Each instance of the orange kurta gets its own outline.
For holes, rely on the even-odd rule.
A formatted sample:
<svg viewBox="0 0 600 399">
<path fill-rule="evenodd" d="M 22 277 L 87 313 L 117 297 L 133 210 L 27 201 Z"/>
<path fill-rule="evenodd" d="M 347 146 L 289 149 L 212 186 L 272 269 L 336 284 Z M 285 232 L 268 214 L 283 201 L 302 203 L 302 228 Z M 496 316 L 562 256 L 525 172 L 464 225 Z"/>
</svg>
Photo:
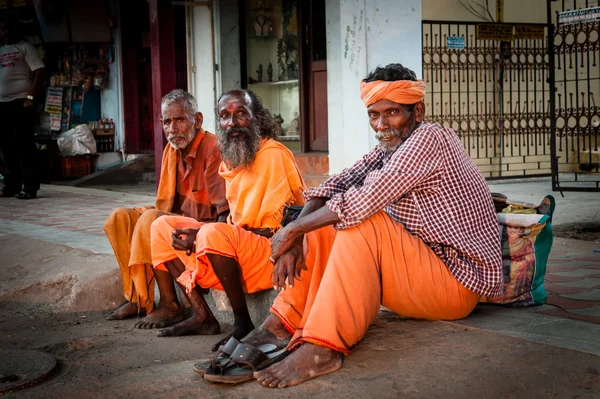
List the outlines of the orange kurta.
<svg viewBox="0 0 600 399">
<path fill-rule="evenodd" d="M 227 224 L 217 223 L 203 224 L 184 217 L 162 217 L 152 224 L 152 251 L 154 268 L 164 269 L 164 263 L 177 258 L 182 260 L 186 268 L 177 280 L 189 290 L 197 284 L 205 288 L 223 289 L 206 255 L 210 253 L 235 258 L 241 266 L 245 291 L 250 293 L 271 288 L 270 240 L 245 230 L 253 228 L 270 228 L 275 230 L 279 227 L 285 205 L 303 205 L 302 193 L 304 184 L 292 153 L 280 143 L 271 139 L 263 139 L 255 160 L 250 167 L 239 167 L 230 171 L 222 162 L 219 174 L 225 178 L 227 195 L 231 213 Z M 171 234 L 174 228 L 199 227 L 196 239 L 196 255 L 186 257 L 185 252 L 174 250 L 171 245 Z"/>
<path fill-rule="evenodd" d="M 121 272 L 124 296 L 128 300 L 138 304 L 150 313 L 154 306 L 154 274 L 151 267 L 152 261 L 150 238 L 150 226 L 159 216 L 168 215 L 174 212 L 186 214 L 204 221 L 215 221 L 218 214 L 229 209 L 225 194 L 225 181 L 218 174 L 220 159 L 216 136 L 208 132 L 200 131 L 195 138 L 185 160 L 181 156 L 181 152 L 167 145 L 163 153 L 162 170 L 154 209 L 143 210 L 124 208 L 115 209 L 104 224 L 104 230 L 114 250 Z"/>
<path fill-rule="evenodd" d="M 290 348 L 305 341 L 324 346 L 346 354 L 365 334 L 369 325 L 375 320 L 381 304 L 402 316 L 430 320 L 452 320 L 466 317 L 477 305 L 480 295 L 468 290 L 458 282 L 441 259 L 420 239 L 407 232 L 401 223 L 395 221 L 382 211 L 355 227 L 337 232 L 330 226 L 308 233 L 305 238 L 306 263 L 308 271 L 302 273 L 302 281 L 296 280 L 294 287 L 281 291 L 270 310 L 281 319 L 288 330 L 294 334 Z"/>
</svg>

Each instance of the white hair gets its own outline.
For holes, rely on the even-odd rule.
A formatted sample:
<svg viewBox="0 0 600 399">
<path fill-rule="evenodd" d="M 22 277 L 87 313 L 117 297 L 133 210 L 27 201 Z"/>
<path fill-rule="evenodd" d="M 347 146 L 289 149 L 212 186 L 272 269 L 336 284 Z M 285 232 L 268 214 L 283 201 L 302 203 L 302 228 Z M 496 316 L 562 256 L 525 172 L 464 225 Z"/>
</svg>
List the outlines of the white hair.
<svg viewBox="0 0 600 399">
<path fill-rule="evenodd" d="M 191 121 L 194 119 L 197 112 L 197 103 L 195 98 L 189 93 L 183 90 L 179 89 L 175 89 L 163 97 L 161 103 L 161 107 L 169 106 L 171 104 L 175 102 L 180 102 L 184 107 L 184 111 Z"/>
</svg>

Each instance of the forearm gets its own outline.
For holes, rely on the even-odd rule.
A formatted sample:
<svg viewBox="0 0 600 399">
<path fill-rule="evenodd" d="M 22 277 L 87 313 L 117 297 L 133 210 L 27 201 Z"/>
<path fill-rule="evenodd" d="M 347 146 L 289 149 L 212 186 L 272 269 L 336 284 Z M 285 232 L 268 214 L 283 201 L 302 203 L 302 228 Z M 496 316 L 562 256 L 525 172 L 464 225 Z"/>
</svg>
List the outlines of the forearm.
<svg viewBox="0 0 600 399">
<path fill-rule="evenodd" d="M 307 213 L 303 210 L 298 219 L 288 225 L 290 235 L 295 238 L 301 237 L 305 234 L 323 227 L 336 224 L 336 223 L 341 222 L 339 216 L 325 205 L 327 199 L 323 198 L 310 200 L 305 208 Z"/>
<path fill-rule="evenodd" d="M 29 94 L 33 96 L 33 97 L 37 97 L 41 90 L 44 82 L 45 68 L 39 68 L 33 72 L 34 76 L 33 75 L 33 80 L 30 92 Z"/>
</svg>

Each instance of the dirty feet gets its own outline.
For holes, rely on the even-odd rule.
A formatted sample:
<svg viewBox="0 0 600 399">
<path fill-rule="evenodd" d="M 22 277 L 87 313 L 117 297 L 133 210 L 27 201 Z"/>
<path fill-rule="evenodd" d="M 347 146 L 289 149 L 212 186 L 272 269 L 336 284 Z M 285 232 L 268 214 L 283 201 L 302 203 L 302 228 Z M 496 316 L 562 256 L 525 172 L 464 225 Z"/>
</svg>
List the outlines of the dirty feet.
<svg viewBox="0 0 600 399">
<path fill-rule="evenodd" d="M 135 328 L 144 329 L 161 328 L 166 327 L 183 320 L 183 316 L 181 308 L 178 306 L 172 306 L 163 304 L 159 304 L 159 306 L 151 313 L 135 324 Z"/>
<path fill-rule="evenodd" d="M 118 308 L 110 313 L 106 316 L 106 320 L 120 320 L 125 319 L 131 317 L 137 316 L 138 314 L 143 315 L 146 313 L 145 308 L 138 309 L 138 304 L 128 301 L 122 305 Z"/>
<path fill-rule="evenodd" d="M 168 328 L 159 330 L 157 336 L 162 337 L 192 335 L 216 335 L 220 333 L 220 326 L 217 320 L 213 318 L 207 319 L 203 316 L 202 318 L 192 315 L 193 316 Z"/>
<path fill-rule="evenodd" d="M 264 322 L 256 329 L 250 332 L 247 336 L 242 339 L 242 342 L 255 346 L 263 344 L 275 344 L 279 348 L 283 348 L 287 346 L 292 336 L 286 329 L 281 320 L 273 314 L 270 314 Z"/>
<path fill-rule="evenodd" d="M 301 347 L 281 362 L 274 365 L 264 370 L 254 373 L 254 376 L 262 385 L 273 388 L 283 388 L 296 385 L 313 378 L 336 371 L 342 367 L 342 354 L 325 347 L 308 343 L 304 343 Z"/>
</svg>

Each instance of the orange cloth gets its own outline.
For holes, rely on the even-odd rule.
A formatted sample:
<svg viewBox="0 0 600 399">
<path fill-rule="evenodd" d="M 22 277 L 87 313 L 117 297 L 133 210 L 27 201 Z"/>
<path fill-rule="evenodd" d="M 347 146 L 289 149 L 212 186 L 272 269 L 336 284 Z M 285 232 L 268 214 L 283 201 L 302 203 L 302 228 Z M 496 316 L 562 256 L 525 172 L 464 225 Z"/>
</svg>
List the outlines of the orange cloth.
<svg viewBox="0 0 600 399">
<path fill-rule="evenodd" d="M 397 81 L 383 81 L 379 80 L 370 82 L 361 81 L 360 88 L 361 94 L 361 98 L 367 107 L 378 101 L 384 99 L 392 101 L 399 104 L 414 104 L 424 99 L 426 87 L 422 80 L 414 81 L 405 80 Z"/>
<path fill-rule="evenodd" d="M 239 167 L 235 169 L 230 169 L 222 162 L 218 173 L 226 180 L 226 195 L 230 205 L 229 223 L 246 228 L 270 228 L 277 229 L 280 225 L 284 206 L 294 204 L 304 204 L 302 194 L 304 187 L 304 183 L 293 156 L 290 150 L 282 144 L 272 139 L 263 139 L 254 162 L 250 168 Z"/>
<path fill-rule="evenodd" d="M 149 209 L 142 213 L 130 208 L 119 208 L 111 213 L 104 226 L 104 230 L 111 244 L 119 266 L 121 274 L 123 291 L 125 299 L 138 304 L 139 308 L 145 308 L 148 313 L 154 309 L 154 274 L 151 267 L 152 261 L 150 239 L 150 228 L 153 222 L 159 217 L 170 213 L 154 209 Z"/>
<path fill-rule="evenodd" d="M 185 158 L 181 157 L 181 152 L 168 145 L 164 148 L 161 177 L 157 191 L 156 208 L 190 217 L 202 221 L 215 221 L 220 213 L 227 211 L 229 207 L 225 194 L 225 181 L 218 174 L 221 158 L 217 143 L 217 138 L 214 134 L 200 130 L 195 137 Z"/>
<path fill-rule="evenodd" d="M 423 241 L 407 232 L 401 223 L 395 221 L 382 211 L 355 227 L 337 232 L 330 226 L 309 233 L 305 237 L 306 264 L 309 270 L 302 274 L 303 281 L 296 280 L 294 287 L 281 292 L 274 302 L 271 311 L 280 317 L 284 324 L 294 335 L 289 347 L 293 347 L 303 342 L 311 342 L 346 354 L 364 336 L 368 327 L 376 318 L 381 304 L 402 316 L 420 319 L 437 320 L 452 320 L 466 317 L 477 305 L 480 295 L 470 291 L 460 284 L 445 265 Z"/>
<path fill-rule="evenodd" d="M 269 139 L 261 141 L 261 146 L 252 165 L 246 168 L 227 169 L 222 163 L 220 173 L 225 179 L 231 212 L 228 224 L 213 223 L 201 224 L 185 217 L 169 217 L 159 218 L 152 226 L 151 234 L 153 263 L 156 269 L 166 270 L 164 263 L 177 258 L 181 259 L 187 267 L 177 280 L 189 291 L 197 284 L 204 288 L 222 288 L 206 255 L 210 253 L 235 258 L 241 266 L 245 292 L 255 292 L 272 287 L 271 275 L 272 265 L 269 261 L 271 252 L 269 239 L 257 235 L 246 230 L 252 228 L 278 228 L 281 221 L 284 205 L 302 205 L 304 202 L 301 194 L 304 189 L 304 183 L 291 152 L 279 142 Z M 196 237 L 196 256 L 185 256 L 185 252 L 174 250 L 171 245 L 171 234 L 174 228 L 185 228 L 188 227 L 200 228 Z"/>
<path fill-rule="evenodd" d="M 154 309 L 154 274 L 152 268 L 150 229 L 151 225 L 159 216 L 182 212 L 198 218 L 203 221 L 215 221 L 218 214 L 229 209 L 225 194 L 225 181 L 218 174 L 220 155 L 217 145 L 217 137 L 213 134 L 202 130 L 196 135 L 185 161 L 181 160 L 180 152 L 167 144 L 163 154 L 162 169 L 154 209 L 143 210 L 123 208 L 116 209 L 109 217 L 104 226 L 104 230 L 112 246 L 120 268 L 124 295 L 127 300 L 138 304 L 149 312 Z M 179 196 L 176 192 L 179 187 L 185 188 L 179 190 Z"/>
<path fill-rule="evenodd" d="M 151 227 L 152 243 L 152 254 L 157 270 L 167 270 L 164 263 L 177 257 L 185 264 L 186 269 L 178 279 L 186 288 L 188 292 L 196 285 L 209 289 L 224 290 L 205 254 L 212 253 L 236 259 L 240 265 L 242 278 L 243 288 L 246 293 L 253 293 L 272 288 L 271 275 L 273 264 L 268 260 L 271 252 L 269 239 L 246 230 L 238 226 L 222 223 L 202 223 L 189 218 L 177 216 L 166 216 L 159 219 Z M 172 229 L 191 228 L 200 229 L 197 236 L 196 246 L 203 249 L 202 254 L 187 256 L 185 251 L 175 251 L 171 245 L 171 235 Z M 195 260 L 197 255 L 200 260 Z"/>
</svg>

